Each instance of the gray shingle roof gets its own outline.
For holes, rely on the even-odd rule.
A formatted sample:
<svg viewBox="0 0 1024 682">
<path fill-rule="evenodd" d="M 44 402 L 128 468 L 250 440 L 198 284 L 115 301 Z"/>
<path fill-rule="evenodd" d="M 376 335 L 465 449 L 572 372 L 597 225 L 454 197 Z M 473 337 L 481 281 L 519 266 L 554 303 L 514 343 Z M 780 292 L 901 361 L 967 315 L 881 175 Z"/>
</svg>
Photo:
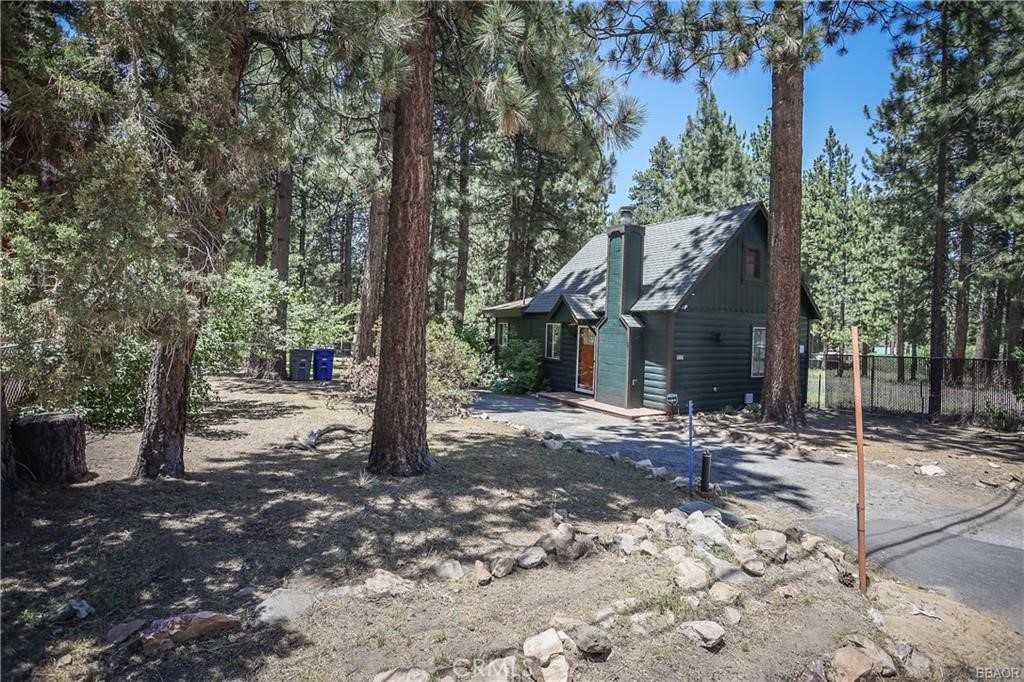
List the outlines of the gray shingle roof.
<svg viewBox="0 0 1024 682">
<path fill-rule="evenodd" d="M 570 293 L 560 295 L 576 320 L 585 321 L 595 321 L 601 318 L 597 311 L 602 309 L 603 305 L 599 304 L 595 301 L 581 294 L 575 294 Z"/>
<path fill-rule="evenodd" d="M 750 203 L 715 212 L 647 225 L 645 229 L 642 294 L 629 312 L 648 312 L 674 309 L 697 281 L 716 256 L 744 224 L 759 208 L 759 203 Z M 602 234 L 589 240 L 533 299 L 525 313 L 545 313 L 551 311 L 562 295 L 581 296 L 600 301 L 605 295 L 607 236 Z"/>
</svg>

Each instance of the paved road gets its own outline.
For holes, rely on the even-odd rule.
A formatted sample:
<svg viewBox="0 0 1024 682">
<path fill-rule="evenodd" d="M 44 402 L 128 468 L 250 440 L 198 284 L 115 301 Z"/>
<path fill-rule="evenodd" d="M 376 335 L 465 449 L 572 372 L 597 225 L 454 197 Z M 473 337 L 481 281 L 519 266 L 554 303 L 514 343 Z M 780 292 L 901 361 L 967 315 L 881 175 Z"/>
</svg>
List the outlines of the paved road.
<svg viewBox="0 0 1024 682">
<path fill-rule="evenodd" d="M 993 615 L 1019 632 L 1024 632 L 1024 499 L 974 488 L 965 495 L 968 499 L 945 503 L 928 482 L 913 483 L 869 470 L 866 485 L 869 492 L 867 512 L 869 560 L 916 584 L 944 589 L 963 602 Z M 856 468 L 850 461 L 816 462 L 786 457 L 751 446 L 731 445 L 705 437 L 698 445 L 707 445 L 714 454 L 713 480 L 732 493 L 788 514 L 807 528 L 830 535 L 849 545 L 856 545 Z M 551 430 L 605 453 L 615 452 L 634 459 L 645 459 L 685 476 L 687 472 L 687 452 L 684 432 L 665 430 L 658 424 L 634 422 L 528 397 L 483 393 L 473 409 L 540 431 Z"/>
</svg>

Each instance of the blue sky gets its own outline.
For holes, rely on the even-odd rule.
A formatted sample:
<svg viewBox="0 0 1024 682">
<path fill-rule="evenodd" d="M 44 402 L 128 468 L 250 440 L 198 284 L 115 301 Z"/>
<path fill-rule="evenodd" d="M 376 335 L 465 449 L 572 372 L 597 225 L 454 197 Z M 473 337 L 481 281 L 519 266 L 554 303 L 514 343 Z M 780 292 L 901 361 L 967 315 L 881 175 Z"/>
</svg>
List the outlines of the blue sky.
<svg viewBox="0 0 1024 682">
<path fill-rule="evenodd" d="M 863 112 L 865 104 L 872 110 L 888 92 L 890 83 L 890 40 L 875 27 L 868 27 L 860 33 L 846 39 L 847 54 L 841 57 L 832 50 L 828 51 L 820 62 L 805 72 L 804 146 L 803 157 L 806 168 L 820 152 L 829 126 L 834 127 L 841 142 L 849 145 L 861 171 L 860 160 L 870 143 L 867 133 L 869 123 Z M 698 95 L 694 81 L 675 83 L 658 78 L 634 74 L 624 90 L 639 98 L 646 111 L 646 121 L 638 138 L 629 149 L 615 153 L 618 163 L 609 208 L 613 211 L 629 202 L 628 195 L 633 173 L 647 167 L 649 150 L 663 134 L 675 143 L 685 124 L 686 116 L 695 113 Z M 771 95 L 771 77 L 759 60 L 737 74 L 720 73 L 712 85 L 720 107 L 730 115 L 740 130 L 749 133 L 769 114 Z"/>
</svg>

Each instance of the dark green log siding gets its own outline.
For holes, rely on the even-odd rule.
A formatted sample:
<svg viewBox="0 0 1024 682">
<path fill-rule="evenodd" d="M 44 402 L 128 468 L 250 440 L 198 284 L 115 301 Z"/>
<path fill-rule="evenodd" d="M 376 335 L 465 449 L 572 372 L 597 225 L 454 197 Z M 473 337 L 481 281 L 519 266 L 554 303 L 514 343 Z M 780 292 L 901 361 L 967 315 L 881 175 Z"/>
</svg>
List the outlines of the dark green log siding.
<svg viewBox="0 0 1024 682">
<path fill-rule="evenodd" d="M 561 356 L 559 360 L 544 359 L 542 365 L 544 377 L 552 390 L 567 391 L 575 391 L 575 381 L 576 343 L 577 331 L 575 326 L 562 323 Z M 498 318 L 495 323 L 509 322 L 510 335 L 526 340 L 535 340 L 543 354 L 545 341 L 545 324 L 549 321 L 547 316 L 539 314 L 513 318 Z"/>
<path fill-rule="evenodd" d="M 643 405 L 648 408 L 663 409 L 667 383 L 668 335 L 669 314 L 665 313 L 650 313 L 644 315 L 645 331 L 643 360 L 644 368 Z"/>
<path fill-rule="evenodd" d="M 620 406 L 625 405 L 627 346 L 626 329 L 620 319 L 621 270 L 622 233 L 610 235 L 609 242 L 606 317 L 598 332 L 596 367 L 596 399 L 602 402 Z"/>
</svg>

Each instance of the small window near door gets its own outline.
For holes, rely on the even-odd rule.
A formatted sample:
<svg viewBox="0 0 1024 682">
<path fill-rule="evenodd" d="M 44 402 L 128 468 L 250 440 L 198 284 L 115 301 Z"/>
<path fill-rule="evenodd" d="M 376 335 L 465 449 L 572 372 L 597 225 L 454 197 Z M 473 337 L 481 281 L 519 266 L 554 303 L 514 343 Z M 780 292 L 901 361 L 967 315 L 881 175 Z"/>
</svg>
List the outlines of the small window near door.
<svg viewBox="0 0 1024 682">
<path fill-rule="evenodd" d="M 508 343 L 509 329 L 509 322 L 499 322 L 497 330 L 497 346 L 502 347 Z"/>
<path fill-rule="evenodd" d="M 561 335 L 561 329 L 562 325 L 559 323 L 547 323 L 545 326 L 545 359 L 560 360 Z"/>
<path fill-rule="evenodd" d="M 757 378 L 764 377 L 765 365 L 766 331 L 764 327 L 752 327 L 752 334 L 751 357 L 751 377 Z"/>
<path fill-rule="evenodd" d="M 746 281 L 762 281 L 762 254 L 760 249 L 745 246 L 743 260 L 743 279 Z"/>
</svg>

